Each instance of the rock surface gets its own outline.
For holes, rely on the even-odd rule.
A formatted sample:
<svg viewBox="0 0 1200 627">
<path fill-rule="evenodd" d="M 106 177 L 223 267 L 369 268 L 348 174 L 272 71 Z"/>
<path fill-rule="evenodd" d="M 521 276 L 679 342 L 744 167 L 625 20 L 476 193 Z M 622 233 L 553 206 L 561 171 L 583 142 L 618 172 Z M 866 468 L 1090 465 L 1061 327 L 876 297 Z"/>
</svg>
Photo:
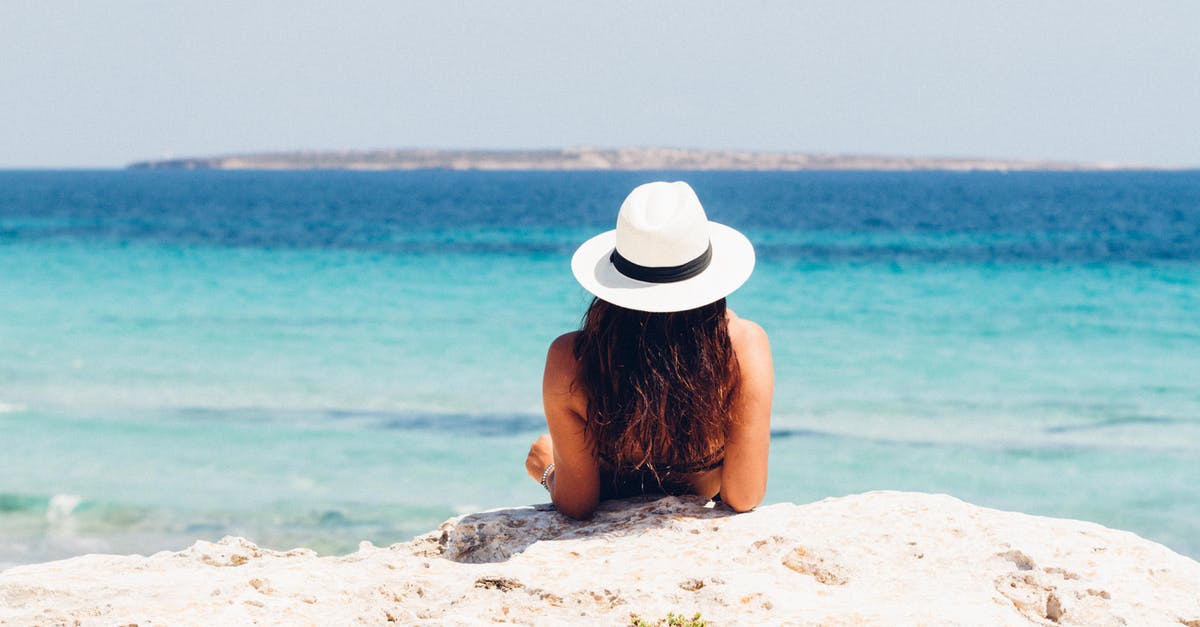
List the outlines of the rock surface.
<svg viewBox="0 0 1200 627">
<path fill-rule="evenodd" d="M 740 516 L 693 498 L 607 502 L 590 522 L 574 523 L 545 506 L 496 510 L 451 519 L 434 532 L 384 549 L 365 543 L 356 554 L 322 558 L 305 549 L 277 552 L 231 537 L 149 557 L 92 555 L 56 562 L 12 568 L 0 574 L 0 622 L 7 624 L 384 624 L 389 622 L 460 625 L 487 623 L 560 624 L 586 617 L 588 624 L 629 624 L 635 615 L 652 623 L 672 612 L 690 617 L 698 611 L 710 624 L 839 624 L 1142 625 L 1200 626 L 1200 564 L 1132 534 L 1089 523 L 983 509 L 944 495 L 876 492 L 801 505 L 777 504 Z"/>
</svg>

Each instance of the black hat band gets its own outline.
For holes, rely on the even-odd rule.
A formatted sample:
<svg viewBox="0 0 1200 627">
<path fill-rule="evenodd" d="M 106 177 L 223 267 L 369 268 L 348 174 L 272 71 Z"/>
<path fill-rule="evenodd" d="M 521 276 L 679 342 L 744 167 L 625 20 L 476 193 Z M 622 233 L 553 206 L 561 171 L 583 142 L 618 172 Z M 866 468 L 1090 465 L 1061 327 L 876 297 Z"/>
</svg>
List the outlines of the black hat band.
<svg viewBox="0 0 1200 627">
<path fill-rule="evenodd" d="M 610 260 L 619 273 L 631 279 L 652 283 L 671 283 L 685 280 L 697 276 L 710 266 L 712 255 L 711 241 L 705 251 L 698 257 L 681 265 L 665 267 L 643 266 L 630 261 L 622 256 L 615 248 L 610 256 Z"/>
</svg>

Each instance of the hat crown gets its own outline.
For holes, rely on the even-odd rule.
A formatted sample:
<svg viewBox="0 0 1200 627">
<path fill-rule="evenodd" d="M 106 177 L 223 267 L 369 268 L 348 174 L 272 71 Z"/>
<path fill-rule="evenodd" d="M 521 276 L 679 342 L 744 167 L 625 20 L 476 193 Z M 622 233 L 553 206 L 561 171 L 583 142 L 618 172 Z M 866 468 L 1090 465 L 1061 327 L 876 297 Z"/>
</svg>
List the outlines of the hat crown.
<svg viewBox="0 0 1200 627">
<path fill-rule="evenodd" d="M 710 232 L 707 217 L 693 189 L 685 181 L 672 182 L 654 182 L 640 185 L 627 196 L 618 213 L 615 237 L 615 246 L 619 254 L 635 264 L 651 267 L 672 267 L 687 263 L 702 255 L 709 247 Z"/>
</svg>

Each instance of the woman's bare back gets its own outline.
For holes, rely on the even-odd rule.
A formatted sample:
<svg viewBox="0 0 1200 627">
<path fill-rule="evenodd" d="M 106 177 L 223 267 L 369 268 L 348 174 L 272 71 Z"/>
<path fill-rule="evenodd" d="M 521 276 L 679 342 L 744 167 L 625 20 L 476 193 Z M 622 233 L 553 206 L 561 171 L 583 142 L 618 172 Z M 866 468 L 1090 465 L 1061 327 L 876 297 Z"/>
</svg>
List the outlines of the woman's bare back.
<svg viewBox="0 0 1200 627">
<path fill-rule="evenodd" d="M 722 462 L 718 467 L 679 478 L 696 494 L 711 497 L 719 492 L 724 502 L 737 511 L 746 511 L 758 505 L 765 494 L 769 448 L 771 399 L 773 392 L 773 369 L 768 338 L 760 326 L 727 310 L 729 338 L 739 366 L 739 388 L 733 399 L 726 439 L 721 448 Z M 596 458 L 585 437 L 584 421 L 587 414 L 587 395 L 577 383 L 580 365 L 574 354 L 575 339 L 579 331 L 563 334 L 553 342 L 548 352 L 543 381 L 543 401 L 550 433 L 533 443 L 526 463 L 527 473 L 540 480 L 550 464 L 555 464 L 548 483 L 553 501 L 562 513 L 577 518 L 588 517 L 600 501 L 602 481 L 612 481 L 615 469 L 605 468 L 604 461 Z"/>
</svg>

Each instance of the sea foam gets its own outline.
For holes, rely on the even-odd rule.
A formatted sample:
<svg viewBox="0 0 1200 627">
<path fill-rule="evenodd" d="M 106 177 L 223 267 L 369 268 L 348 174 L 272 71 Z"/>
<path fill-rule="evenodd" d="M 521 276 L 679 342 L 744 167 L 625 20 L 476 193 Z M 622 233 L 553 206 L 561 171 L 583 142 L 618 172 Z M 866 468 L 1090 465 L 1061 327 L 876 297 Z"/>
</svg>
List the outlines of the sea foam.
<svg viewBox="0 0 1200 627">
<path fill-rule="evenodd" d="M 83 500 L 80 496 L 72 494 L 56 494 L 49 501 L 46 515 L 48 522 L 53 523 L 67 519 Z"/>
</svg>

